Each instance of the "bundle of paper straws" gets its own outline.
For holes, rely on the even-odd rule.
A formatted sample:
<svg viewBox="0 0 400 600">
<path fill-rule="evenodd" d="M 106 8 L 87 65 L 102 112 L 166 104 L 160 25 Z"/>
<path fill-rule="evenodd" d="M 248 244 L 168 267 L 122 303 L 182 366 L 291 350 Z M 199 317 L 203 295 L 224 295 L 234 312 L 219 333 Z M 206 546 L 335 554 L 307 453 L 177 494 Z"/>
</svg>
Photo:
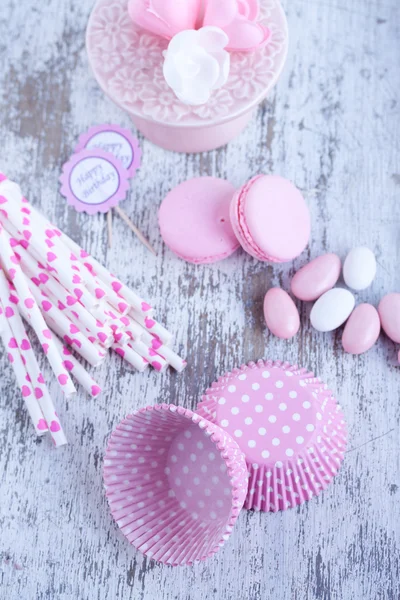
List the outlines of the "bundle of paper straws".
<svg viewBox="0 0 400 600">
<path fill-rule="evenodd" d="M 30 325 L 38 338 L 58 382 L 67 397 L 77 392 L 70 375 L 95 398 L 102 390 L 72 353 L 68 347 L 94 367 L 99 366 L 106 357 L 108 349 L 112 349 L 139 372 L 151 366 L 161 372 L 169 365 L 181 372 L 187 364 L 169 346 L 172 336 L 164 327 L 153 318 L 153 310 L 151 306 L 115 277 L 103 266 L 34 209 L 22 195 L 18 185 L 0 175 L 0 333 L 37 434 L 42 435 L 49 431 L 56 447 L 68 443 L 32 348 L 21 317 Z"/>
</svg>

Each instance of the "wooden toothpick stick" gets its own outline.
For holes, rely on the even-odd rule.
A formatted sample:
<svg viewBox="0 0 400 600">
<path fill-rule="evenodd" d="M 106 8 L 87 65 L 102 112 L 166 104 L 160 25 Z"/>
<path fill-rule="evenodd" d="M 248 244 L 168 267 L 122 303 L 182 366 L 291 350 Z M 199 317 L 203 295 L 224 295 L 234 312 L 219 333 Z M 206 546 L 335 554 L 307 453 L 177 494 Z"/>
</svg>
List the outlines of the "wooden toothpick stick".
<svg viewBox="0 0 400 600">
<path fill-rule="evenodd" d="M 154 249 L 143 235 L 133 223 L 125 212 L 118 206 L 116 205 L 115 210 L 117 213 L 125 222 L 133 232 L 139 239 L 147 248 L 149 250 L 156 256 L 156 252 Z"/>
<path fill-rule="evenodd" d="M 107 213 L 107 221 L 108 241 L 108 245 L 110 249 L 112 247 L 113 233 L 112 214 L 112 210 L 109 210 Z"/>
</svg>

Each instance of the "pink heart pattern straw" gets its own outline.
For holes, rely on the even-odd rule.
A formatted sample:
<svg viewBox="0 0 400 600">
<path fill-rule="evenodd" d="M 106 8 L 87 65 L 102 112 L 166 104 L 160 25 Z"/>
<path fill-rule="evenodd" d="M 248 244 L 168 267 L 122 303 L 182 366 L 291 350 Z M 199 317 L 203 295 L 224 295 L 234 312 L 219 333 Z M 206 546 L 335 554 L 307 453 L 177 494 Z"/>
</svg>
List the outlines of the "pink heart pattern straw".
<svg viewBox="0 0 400 600">
<path fill-rule="evenodd" d="M 75 356 L 79 356 L 94 368 L 104 361 L 110 348 L 140 373 L 150 366 L 161 373 L 170 365 L 180 372 L 187 364 L 169 346 L 172 334 L 155 319 L 151 305 L 113 275 L 100 263 L 34 209 L 22 195 L 18 185 L 0 175 L 0 333 L 37 435 L 49 432 L 56 447 L 66 443 L 66 437 L 35 356 L 21 317 L 30 325 L 38 338 L 58 383 L 66 396 L 76 392 L 71 376 L 94 398 L 102 392 L 100 387 Z"/>
</svg>

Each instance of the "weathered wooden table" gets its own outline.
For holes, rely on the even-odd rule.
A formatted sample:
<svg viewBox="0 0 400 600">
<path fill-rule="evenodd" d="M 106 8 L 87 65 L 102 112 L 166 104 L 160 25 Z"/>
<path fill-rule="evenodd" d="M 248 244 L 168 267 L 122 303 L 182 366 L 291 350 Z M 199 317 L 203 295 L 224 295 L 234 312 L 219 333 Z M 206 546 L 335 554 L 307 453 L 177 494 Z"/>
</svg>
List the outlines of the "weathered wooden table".
<svg viewBox="0 0 400 600">
<path fill-rule="evenodd" d="M 302 330 L 293 341 L 283 342 L 266 333 L 262 311 L 263 296 L 270 285 L 288 286 L 291 274 L 308 259 L 328 250 L 344 255 L 354 244 L 366 244 L 376 252 L 379 268 L 375 283 L 358 297 L 376 304 L 385 292 L 400 290 L 400 130 L 399 99 L 400 5 L 398 0 L 293 0 L 285 2 L 291 35 L 290 54 L 283 78 L 245 133 L 226 148 L 207 154 L 190 156 L 168 153 L 141 139 L 144 161 L 125 207 L 158 250 L 157 260 L 138 243 L 119 220 L 114 222 L 115 243 L 108 252 L 104 217 L 91 218 L 69 210 L 57 190 L 62 163 L 71 155 L 79 134 L 95 123 L 114 122 L 130 127 L 129 118 L 105 98 L 89 72 L 83 36 L 93 0 L 51 0 L 46 2 L 2 0 L 0 7 L 0 120 L 1 136 L 0 169 L 19 182 L 33 203 L 157 306 L 159 319 L 175 332 L 178 349 L 188 357 L 189 366 L 181 377 L 174 372 L 134 374 L 115 355 L 97 373 L 106 391 L 97 401 L 82 394 L 66 403 L 53 382 L 52 389 L 71 444 L 56 452 L 47 439 L 36 441 L 4 353 L 0 360 L 0 600 L 113 600 L 117 598 L 181 600 L 303 600 L 357 600 L 396 599 L 400 598 L 400 485 L 399 460 L 400 368 L 395 363 L 395 346 L 383 337 L 368 354 L 358 357 L 342 353 L 340 332 L 322 335 L 312 330 L 308 323 L 309 306 L 301 306 Z M 152 563 L 129 546 L 110 517 L 102 485 L 102 458 L 107 438 L 119 420 L 133 409 L 158 401 L 173 402 L 194 408 L 201 392 L 225 369 L 263 356 L 286 359 L 313 369 L 336 390 L 349 424 L 349 449 L 339 475 L 323 495 L 296 509 L 276 514 L 242 513 L 230 541 L 214 558 L 193 568 L 170 568 Z M 312 211 L 312 241 L 307 251 L 293 264 L 279 266 L 259 263 L 241 252 L 215 266 L 195 267 L 175 258 L 161 243 L 157 223 L 157 207 L 169 188 L 191 176 L 210 174 L 226 177 L 238 186 L 257 172 L 282 174 L 295 182 L 304 192 Z"/>
</svg>

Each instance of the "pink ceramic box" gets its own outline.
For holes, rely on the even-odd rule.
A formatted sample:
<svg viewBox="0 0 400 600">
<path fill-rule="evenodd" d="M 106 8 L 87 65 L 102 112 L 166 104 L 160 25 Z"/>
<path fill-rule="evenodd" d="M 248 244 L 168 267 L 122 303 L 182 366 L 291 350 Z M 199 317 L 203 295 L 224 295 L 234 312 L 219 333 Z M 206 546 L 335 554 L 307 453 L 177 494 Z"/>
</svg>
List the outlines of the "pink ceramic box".
<svg viewBox="0 0 400 600">
<path fill-rule="evenodd" d="M 287 53 L 288 37 L 286 18 L 278 0 L 260 0 L 260 21 L 266 25 L 270 31 L 268 42 L 264 47 L 252 52 L 231 52 L 231 69 L 226 85 L 213 92 L 209 101 L 201 106 L 190 106 L 182 103 L 168 86 L 163 75 L 163 55 L 169 41 L 135 26 L 129 16 L 127 0 L 98 0 L 91 15 L 87 30 L 87 47 L 90 63 L 97 81 L 104 91 L 115 103 L 128 112 L 137 127 L 149 140 L 166 149 L 184 152 L 195 152 L 211 150 L 227 143 L 239 134 L 249 122 L 254 111 L 276 83 L 284 65 Z"/>
</svg>

